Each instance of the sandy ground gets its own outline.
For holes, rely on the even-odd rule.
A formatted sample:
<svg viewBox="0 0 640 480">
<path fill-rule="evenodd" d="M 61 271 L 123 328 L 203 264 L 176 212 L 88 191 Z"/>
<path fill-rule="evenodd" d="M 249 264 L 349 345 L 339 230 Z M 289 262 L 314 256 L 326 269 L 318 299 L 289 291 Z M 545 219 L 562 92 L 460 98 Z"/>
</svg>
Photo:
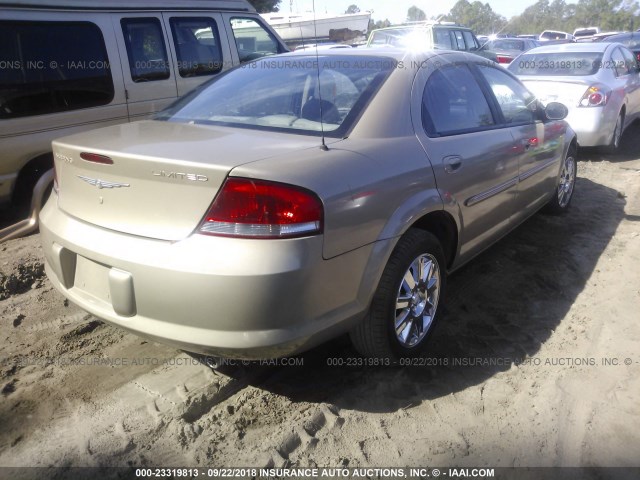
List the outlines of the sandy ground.
<svg viewBox="0 0 640 480">
<path fill-rule="evenodd" d="M 332 364 L 359 361 L 345 337 L 289 361 L 293 365 L 236 365 L 213 370 L 197 357 L 140 338 L 104 324 L 65 301 L 44 276 L 38 234 L 0 245 L 0 466 L 72 467 L 77 466 L 399 466 L 640 466 L 640 197 L 640 127 L 626 133 L 624 154 L 609 157 L 590 150 L 580 151 L 579 176 L 570 215 L 555 217 L 538 214 L 451 278 L 445 311 L 432 338 L 431 358 L 413 368 L 373 368 Z"/>
</svg>

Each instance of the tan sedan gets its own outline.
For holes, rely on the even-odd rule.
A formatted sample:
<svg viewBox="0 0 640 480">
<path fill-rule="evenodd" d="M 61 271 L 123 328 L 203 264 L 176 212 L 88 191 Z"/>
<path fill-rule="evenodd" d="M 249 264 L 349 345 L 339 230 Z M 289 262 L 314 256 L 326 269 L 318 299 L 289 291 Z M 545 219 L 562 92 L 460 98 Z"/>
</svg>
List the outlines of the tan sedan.
<svg viewBox="0 0 640 480">
<path fill-rule="evenodd" d="M 447 276 L 543 206 L 560 213 L 569 207 L 576 174 L 576 135 L 562 119 L 567 109 L 556 102 L 543 109 L 519 81 L 497 65 L 471 54 L 448 52 L 407 53 L 403 51 L 366 49 L 361 51 L 334 50 L 269 57 L 233 70 L 191 92 L 153 120 L 95 130 L 55 141 L 56 189 L 40 216 L 47 274 L 55 286 L 73 302 L 106 321 L 155 340 L 193 351 L 235 358 L 269 358 L 298 353 L 339 334 L 349 331 L 357 349 L 364 355 L 394 360 L 422 353 L 442 307 Z"/>
</svg>

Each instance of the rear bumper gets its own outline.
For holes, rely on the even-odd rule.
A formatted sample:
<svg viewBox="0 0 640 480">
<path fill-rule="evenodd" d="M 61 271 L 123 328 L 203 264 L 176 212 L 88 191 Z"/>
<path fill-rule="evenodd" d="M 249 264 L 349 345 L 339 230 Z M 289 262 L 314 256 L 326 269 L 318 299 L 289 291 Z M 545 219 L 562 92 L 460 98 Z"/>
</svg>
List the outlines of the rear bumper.
<svg viewBox="0 0 640 480">
<path fill-rule="evenodd" d="M 575 107 L 570 110 L 566 120 L 571 126 L 577 135 L 578 144 L 583 147 L 605 146 L 610 144 L 615 126 L 618 112 L 613 112 L 613 110 L 605 107 L 599 107 L 581 108 Z"/>
<path fill-rule="evenodd" d="M 70 300 L 99 318 L 145 337 L 189 351 L 232 358 L 255 359 L 273 358 L 298 353 L 348 330 L 363 316 L 369 301 L 369 292 L 362 292 L 361 283 L 374 246 L 364 247 L 331 260 L 322 259 L 322 236 L 285 240 L 246 240 L 195 235 L 178 242 L 159 241 L 106 230 L 74 219 L 58 209 L 55 194 L 40 213 L 41 234 L 46 261 L 46 272 L 55 287 Z"/>
</svg>

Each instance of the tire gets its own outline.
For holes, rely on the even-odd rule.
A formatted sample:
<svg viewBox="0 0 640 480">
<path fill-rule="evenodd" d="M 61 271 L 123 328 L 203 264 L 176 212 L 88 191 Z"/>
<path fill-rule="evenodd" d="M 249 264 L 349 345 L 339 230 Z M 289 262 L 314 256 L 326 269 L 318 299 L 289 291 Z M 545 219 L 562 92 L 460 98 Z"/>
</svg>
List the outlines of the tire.
<svg viewBox="0 0 640 480">
<path fill-rule="evenodd" d="M 575 184 L 577 172 L 576 149 L 572 144 L 569 149 L 563 163 L 559 177 L 555 193 L 545 208 L 545 213 L 556 214 L 561 214 L 567 211 L 571 202 L 575 188 Z"/>
<path fill-rule="evenodd" d="M 382 275 L 366 317 L 350 334 L 353 345 L 359 353 L 366 357 L 380 358 L 394 360 L 401 358 L 417 356 L 424 351 L 442 306 L 446 284 L 446 267 L 443 249 L 435 236 L 422 230 L 410 229 L 399 241 L 391 255 Z M 411 286 L 417 278 L 422 279 Z"/>
<path fill-rule="evenodd" d="M 620 147 L 623 130 L 624 124 L 624 113 L 625 112 L 621 111 L 617 119 L 616 123 L 610 144 L 604 149 L 608 153 L 616 153 L 619 151 Z"/>
</svg>

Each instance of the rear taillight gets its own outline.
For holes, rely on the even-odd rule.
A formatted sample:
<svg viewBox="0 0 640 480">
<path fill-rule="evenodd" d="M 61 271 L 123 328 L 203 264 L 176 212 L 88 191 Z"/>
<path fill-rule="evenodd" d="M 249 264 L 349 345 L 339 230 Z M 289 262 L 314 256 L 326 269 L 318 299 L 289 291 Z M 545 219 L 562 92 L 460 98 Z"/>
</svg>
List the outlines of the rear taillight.
<svg viewBox="0 0 640 480">
<path fill-rule="evenodd" d="M 513 58 L 509 56 L 497 55 L 497 59 L 498 63 L 503 64 L 509 64 L 512 62 Z"/>
<path fill-rule="evenodd" d="M 227 236 L 247 238 L 286 238 L 315 235 L 322 232 L 323 208 L 321 201 L 314 193 L 302 188 L 274 182 L 241 178 L 228 178 L 224 184 L 198 229 L 198 233 L 209 235 Z"/>
<path fill-rule="evenodd" d="M 601 85 L 593 85 L 587 89 L 580 101 L 579 105 L 582 107 L 593 107 L 602 106 L 606 105 L 610 95 L 610 90 L 605 87 Z"/>
</svg>

